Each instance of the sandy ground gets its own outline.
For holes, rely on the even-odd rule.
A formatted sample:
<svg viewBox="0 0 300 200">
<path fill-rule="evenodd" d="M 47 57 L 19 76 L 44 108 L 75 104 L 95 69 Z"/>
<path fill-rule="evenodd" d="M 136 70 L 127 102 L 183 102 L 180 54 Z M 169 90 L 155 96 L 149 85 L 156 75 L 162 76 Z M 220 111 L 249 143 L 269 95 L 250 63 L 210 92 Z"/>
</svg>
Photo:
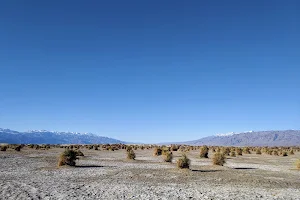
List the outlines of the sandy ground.
<svg viewBox="0 0 300 200">
<path fill-rule="evenodd" d="M 175 163 L 181 154 L 175 151 L 173 163 L 164 163 L 161 156 L 157 157 L 152 156 L 153 150 L 136 150 L 136 161 L 126 160 L 126 150 L 110 151 L 81 150 L 86 155 L 76 163 L 77 167 L 57 167 L 58 155 L 64 150 L 59 148 L 47 150 L 34 150 L 25 148 L 18 152 L 10 149 L 6 152 L 0 152 L 0 199 L 10 200 L 21 199 L 159 199 L 163 200 L 176 199 L 241 199 L 245 200 L 256 199 L 300 199 L 300 171 L 294 168 L 294 163 L 300 156 L 300 152 L 288 157 L 250 154 L 227 159 L 227 163 L 223 167 L 211 165 L 211 159 L 200 159 L 198 150 L 192 151 L 187 154 L 191 161 L 191 170 L 178 170 Z"/>
</svg>

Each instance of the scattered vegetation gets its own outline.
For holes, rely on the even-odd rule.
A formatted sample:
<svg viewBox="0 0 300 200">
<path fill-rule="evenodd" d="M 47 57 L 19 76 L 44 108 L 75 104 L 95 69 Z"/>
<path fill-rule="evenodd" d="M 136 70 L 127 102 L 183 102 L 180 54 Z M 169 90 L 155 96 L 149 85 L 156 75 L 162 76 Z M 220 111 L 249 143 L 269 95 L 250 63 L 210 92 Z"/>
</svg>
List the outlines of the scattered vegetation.
<svg viewBox="0 0 300 200">
<path fill-rule="evenodd" d="M 4 145 L 0 147 L 0 151 L 6 151 L 8 147 L 5 145 Z"/>
<path fill-rule="evenodd" d="M 182 157 L 177 160 L 177 167 L 181 169 L 187 168 L 188 170 L 190 166 L 190 159 L 188 159 L 188 158 L 185 153 L 184 155 L 183 153 Z"/>
<path fill-rule="evenodd" d="M 218 165 L 223 166 L 224 165 L 226 161 L 225 162 L 226 158 L 225 155 L 221 153 L 215 153 L 213 159 L 213 163 L 214 165 Z"/>
</svg>

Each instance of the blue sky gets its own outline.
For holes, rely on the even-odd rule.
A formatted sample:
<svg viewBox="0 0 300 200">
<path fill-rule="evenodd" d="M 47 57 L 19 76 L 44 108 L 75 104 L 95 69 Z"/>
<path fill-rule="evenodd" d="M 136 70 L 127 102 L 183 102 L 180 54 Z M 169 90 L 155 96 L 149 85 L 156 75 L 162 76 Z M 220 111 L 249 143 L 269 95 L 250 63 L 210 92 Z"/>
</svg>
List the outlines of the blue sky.
<svg viewBox="0 0 300 200">
<path fill-rule="evenodd" d="M 1 1 L 0 9 L 0 127 L 22 131 L 32 129 L 40 129 L 64 131 L 91 132 L 128 141 L 149 143 L 167 141 L 183 141 L 196 139 L 218 133 L 237 131 L 288 129 L 300 129 L 300 1 L 259 0 L 251 1 L 109 1 L 30 1 Z"/>
</svg>

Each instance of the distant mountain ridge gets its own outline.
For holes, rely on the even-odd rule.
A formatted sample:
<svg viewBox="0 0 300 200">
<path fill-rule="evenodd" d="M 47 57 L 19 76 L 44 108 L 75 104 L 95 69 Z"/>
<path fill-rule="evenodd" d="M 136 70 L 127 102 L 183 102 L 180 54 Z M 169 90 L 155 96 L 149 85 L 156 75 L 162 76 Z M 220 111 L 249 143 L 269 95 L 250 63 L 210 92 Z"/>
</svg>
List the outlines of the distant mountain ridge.
<svg viewBox="0 0 300 200">
<path fill-rule="evenodd" d="M 197 140 L 183 142 L 167 143 L 159 143 L 162 144 L 174 144 L 201 145 L 228 146 L 300 146 L 300 130 L 284 130 L 282 131 L 250 131 L 246 132 L 238 133 L 233 132 L 224 134 L 217 134 L 214 136 L 205 137 Z M 128 142 L 122 141 L 115 139 L 101 136 L 90 133 L 64 132 L 51 131 L 43 130 L 33 130 L 24 132 L 20 132 L 8 129 L 4 129 L 0 128 L 0 143 L 29 144 L 108 144 L 114 144 L 119 143 L 128 144 Z"/>
<path fill-rule="evenodd" d="M 196 145 L 203 145 L 226 146 L 300 146 L 300 130 L 285 130 L 281 131 L 250 131 L 246 132 L 238 133 L 218 134 L 214 136 L 205 137 L 200 139 L 191 141 L 181 142 L 181 144 Z"/>
<path fill-rule="evenodd" d="M 107 144 L 126 143 L 126 142 L 111 138 L 107 137 L 100 136 L 90 133 L 65 132 L 52 131 L 42 130 L 33 130 L 25 132 L 20 132 L 8 129 L 4 129 L 0 128 L 0 143 L 21 144 L 78 144 Z"/>
</svg>

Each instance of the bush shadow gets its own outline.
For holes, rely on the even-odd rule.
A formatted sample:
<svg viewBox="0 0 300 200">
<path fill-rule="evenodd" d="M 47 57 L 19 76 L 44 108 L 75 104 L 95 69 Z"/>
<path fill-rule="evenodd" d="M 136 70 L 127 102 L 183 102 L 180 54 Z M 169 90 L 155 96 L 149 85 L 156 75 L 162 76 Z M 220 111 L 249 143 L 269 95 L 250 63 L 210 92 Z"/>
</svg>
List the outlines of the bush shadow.
<svg viewBox="0 0 300 200">
<path fill-rule="evenodd" d="M 79 168 L 116 168 L 116 166 L 110 166 L 96 165 L 77 165 L 74 167 Z"/>
<path fill-rule="evenodd" d="M 237 167 L 232 169 L 241 170 L 246 170 L 257 169 L 257 168 L 243 167 Z"/>
<path fill-rule="evenodd" d="M 190 171 L 197 172 L 213 172 L 224 171 L 222 170 L 199 170 L 193 169 Z"/>
</svg>

